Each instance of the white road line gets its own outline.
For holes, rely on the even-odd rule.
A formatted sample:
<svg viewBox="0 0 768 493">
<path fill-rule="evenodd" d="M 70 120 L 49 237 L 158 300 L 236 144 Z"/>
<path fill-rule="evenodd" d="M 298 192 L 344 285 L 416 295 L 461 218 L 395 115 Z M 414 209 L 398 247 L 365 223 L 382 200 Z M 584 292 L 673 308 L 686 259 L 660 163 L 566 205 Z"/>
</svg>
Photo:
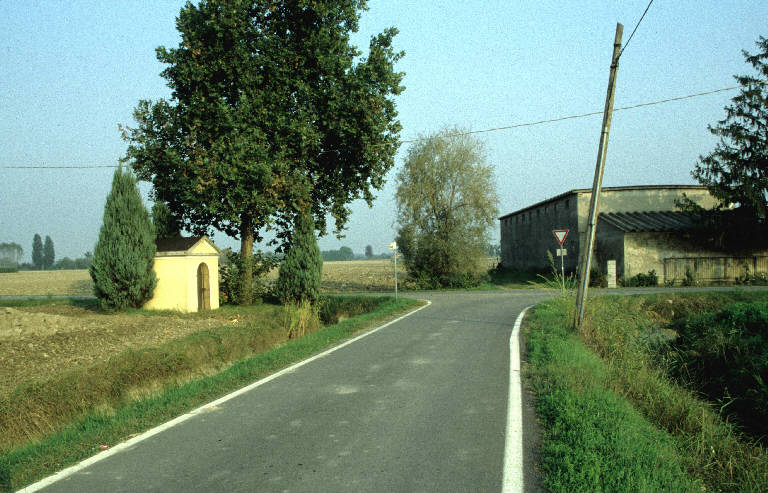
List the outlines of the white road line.
<svg viewBox="0 0 768 493">
<path fill-rule="evenodd" d="M 504 455 L 504 463 L 502 489 L 502 493 L 524 492 L 523 443 L 522 399 L 520 371 L 519 334 L 521 324 L 525 314 L 530 307 L 524 308 L 517 318 L 509 340 L 510 352 L 510 369 L 507 417 L 506 437 Z"/>
<path fill-rule="evenodd" d="M 203 405 L 187 413 L 147 431 L 81 462 L 20 490 L 16 493 L 32 493 L 61 480 L 93 464 L 132 447 L 137 444 L 149 438 L 204 412 L 211 407 L 217 406 L 240 395 L 265 384 L 285 374 L 293 371 L 311 362 L 326 356 L 338 350 L 401 320 L 431 305 L 431 301 L 425 300 L 427 304 L 412 311 L 323 352 L 285 368 L 273 374 L 216 400 Z"/>
</svg>

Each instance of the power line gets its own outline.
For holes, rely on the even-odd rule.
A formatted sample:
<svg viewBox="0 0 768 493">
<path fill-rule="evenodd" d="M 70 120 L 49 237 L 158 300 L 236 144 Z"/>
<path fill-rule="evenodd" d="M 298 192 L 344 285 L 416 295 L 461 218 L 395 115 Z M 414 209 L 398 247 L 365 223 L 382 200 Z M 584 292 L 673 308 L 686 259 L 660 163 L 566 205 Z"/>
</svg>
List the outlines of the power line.
<svg viewBox="0 0 768 493">
<path fill-rule="evenodd" d="M 629 44 L 636 31 L 640 24 L 643 20 L 649 9 L 654 0 L 650 0 L 645 10 L 635 26 L 627 41 L 622 48 L 617 58 L 620 59 L 624 51 Z"/>
<path fill-rule="evenodd" d="M 584 118 L 597 115 L 603 115 L 603 110 L 587 113 L 565 116 L 556 118 L 516 124 L 479 130 L 469 131 L 451 134 L 448 135 L 449 137 L 485 133 L 539 125 L 575 119 Z M 614 108 L 614 112 L 661 104 L 704 96 L 732 90 L 738 89 L 742 86 L 734 86 L 681 96 L 616 108 Z M 0 166 L 0 169 L 78 169 L 101 168 L 116 168 L 120 165 L 96 165 L 74 166 L 41 166 Z M 431 139 L 433 137 L 422 137 L 399 141 L 402 144 L 418 142 Z M 327 150 L 323 152 L 331 152 L 334 150 Z"/>
<path fill-rule="evenodd" d="M 566 120 L 582 118 L 598 115 L 602 115 L 604 111 L 598 111 L 543 120 L 487 129 L 450 134 L 449 136 L 459 136 L 497 131 L 557 122 Z M 741 86 L 734 86 L 725 88 L 682 96 L 628 106 L 616 108 L 612 111 L 619 111 L 632 109 L 698 97 L 737 89 Z M 401 143 L 412 143 L 430 139 L 431 137 L 419 138 L 401 141 Z"/>
<path fill-rule="evenodd" d="M 73 166 L 41 166 L 0 166 L 0 168 L 11 169 L 81 169 L 104 168 L 116 168 L 120 165 L 95 165 Z"/>
</svg>

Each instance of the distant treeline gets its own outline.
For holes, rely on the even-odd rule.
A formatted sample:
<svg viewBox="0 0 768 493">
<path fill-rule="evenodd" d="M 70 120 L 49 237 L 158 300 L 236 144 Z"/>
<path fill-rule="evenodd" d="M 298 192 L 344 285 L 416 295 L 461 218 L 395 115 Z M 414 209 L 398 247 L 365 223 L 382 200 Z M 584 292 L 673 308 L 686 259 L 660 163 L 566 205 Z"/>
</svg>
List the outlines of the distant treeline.
<svg viewBox="0 0 768 493">
<path fill-rule="evenodd" d="M 32 248 L 32 263 L 20 263 L 24 251 L 22 246 L 14 242 L 6 242 L 0 243 L 0 272 L 14 272 L 18 270 L 58 270 L 85 269 L 89 268 L 92 262 L 92 252 L 86 252 L 83 257 L 75 259 L 67 257 L 55 260 L 54 244 L 50 236 L 46 236 L 44 242 L 39 234 L 34 234 Z"/>
<path fill-rule="evenodd" d="M 321 253 L 323 261 L 346 261 L 360 259 L 387 259 L 391 257 L 391 254 L 387 253 L 376 255 L 373 254 L 372 246 L 368 245 L 365 249 L 365 255 L 355 254 L 351 248 L 344 246 L 341 247 L 337 250 L 332 250 L 322 251 Z"/>
<path fill-rule="evenodd" d="M 54 262 L 54 264 L 45 270 L 65 270 L 84 269 L 88 269 L 92 262 L 92 252 L 86 252 L 84 257 L 73 259 L 65 257 Z M 30 263 L 23 263 L 18 265 L 18 270 L 42 270 Z"/>
</svg>

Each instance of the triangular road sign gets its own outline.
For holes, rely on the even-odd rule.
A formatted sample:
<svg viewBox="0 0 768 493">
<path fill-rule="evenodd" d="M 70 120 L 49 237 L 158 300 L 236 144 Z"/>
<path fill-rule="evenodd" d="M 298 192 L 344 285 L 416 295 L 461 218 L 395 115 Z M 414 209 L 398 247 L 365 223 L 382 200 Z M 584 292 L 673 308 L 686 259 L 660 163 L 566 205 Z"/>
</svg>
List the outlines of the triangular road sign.
<svg viewBox="0 0 768 493">
<path fill-rule="evenodd" d="M 563 246 L 565 240 L 569 232 L 568 228 L 563 230 L 553 230 L 553 233 L 556 239 L 561 246 Z"/>
</svg>

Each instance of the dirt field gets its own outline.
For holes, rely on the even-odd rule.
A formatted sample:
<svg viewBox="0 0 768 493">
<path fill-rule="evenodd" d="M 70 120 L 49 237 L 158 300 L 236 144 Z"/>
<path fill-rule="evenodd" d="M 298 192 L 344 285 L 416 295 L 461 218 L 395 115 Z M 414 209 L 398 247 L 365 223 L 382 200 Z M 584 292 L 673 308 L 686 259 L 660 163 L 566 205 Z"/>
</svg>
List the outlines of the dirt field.
<svg viewBox="0 0 768 493">
<path fill-rule="evenodd" d="M 368 290 L 377 291 L 394 291 L 394 263 L 390 260 L 356 260 L 358 261 L 323 262 L 322 289 L 331 292 L 364 291 Z M 402 289 L 407 272 L 403 266 L 402 262 L 398 262 L 398 280 Z"/>
<path fill-rule="evenodd" d="M 6 393 L 22 381 L 37 380 L 70 368 L 85 366 L 101 361 L 130 348 L 135 349 L 159 345 L 176 338 L 204 329 L 222 325 L 242 323 L 236 316 L 222 312 L 207 312 L 205 316 L 164 314 L 153 315 L 137 314 L 104 314 L 82 307 L 66 305 L 48 305 L 24 307 L 0 307 L 0 394 Z"/>
</svg>

